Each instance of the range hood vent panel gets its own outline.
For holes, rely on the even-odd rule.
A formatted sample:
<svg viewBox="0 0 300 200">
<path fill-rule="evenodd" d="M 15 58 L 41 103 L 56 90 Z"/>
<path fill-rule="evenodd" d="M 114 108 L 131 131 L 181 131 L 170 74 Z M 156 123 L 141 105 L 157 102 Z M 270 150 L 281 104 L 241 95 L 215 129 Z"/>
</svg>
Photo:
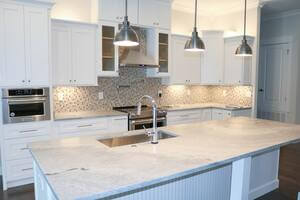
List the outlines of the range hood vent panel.
<svg viewBox="0 0 300 200">
<path fill-rule="evenodd" d="M 134 47 L 119 47 L 119 62 L 121 67 L 141 67 L 145 68 L 147 67 L 154 68 L 154 67 L 158 69 L 159 65 L 157 57 L 157 47 L 158 39 L 157 37 L 154 29 L 137 27 L 132 27 L 136 32 L 139 38 L 139 44 L 141 45 Z"/>
</svg>

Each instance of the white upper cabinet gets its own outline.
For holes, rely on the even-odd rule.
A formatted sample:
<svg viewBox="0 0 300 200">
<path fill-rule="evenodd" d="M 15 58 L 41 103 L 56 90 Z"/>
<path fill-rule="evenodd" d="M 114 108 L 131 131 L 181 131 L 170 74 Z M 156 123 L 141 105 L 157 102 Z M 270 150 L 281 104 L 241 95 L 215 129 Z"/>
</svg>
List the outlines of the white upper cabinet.
<svg viewBox="0 0 300 200">
<path fill-rule="evenodd" d="M 97 26 L 92 24 L 83 24 L 70 22 L 59 20 L 52 20 L 52 44 L 53 74 L 54 85 L 71 85 L 82 86 L 97 85 L 97 75 L 96 70 L 97 60 L 96 56 L 97 48 L 97 38 L 96 34 L 97 30 Z"/>
<path fill-rule="evenodd" d="M 106 20 L 110 21 L 121 22 L 124 20 L 125 12 L 125 0 L 100 0 L 99 7 L 99 19 L 102 20 Z M 138 22 L 138 9 L 139 1 L 137 0 L 128 0 L 128 14 L 129 20 L 131 24 L 137 24 Z"/>
<path fill-rule="evenodd" d="M 0 50 L 0 86 L 12 86 L 14 85 L 19 86 L 25 84 L 26 75 L 25 64 L 25 52 L 24 45 L 25 41 L 24 28 L 23 17 L 24 19 L 24 13 L 23 6 L 7 4 L 0 3 Z"/>
<path fill-rule="evenodd" d="M 251 83 L 252 69 L 252 57 L 241 57 L 235 56 L 235 52 L 237 48 L 241 43 L 242 39 L 241 35 L 240 37 L 226 38 L 225 39 L 225 55 L 224 76 L 224 84 L 235 85 L 250 85 Z M 247 37 L 248 42 L 250 46 L 253 46 L 254 38 L 252 37 Z"/>
<path fill-rule="evenodd" d="M 200 84 L 201 75 L 201 55 L 200 53 L 190 52 L 185 51 L 184 48 L 186 42 L 189 38 L 190 37 L 173 35 L 171 37 L 171 71 L 170 84 Z"/>
<path fill-rule="evenodd" d="M 9 87 L 13 86 L 17 87 L 22 86 L 41 86 L 49 84 L 49 29 L 49 22 L 48 9 L 41 7 L 34 7 L 24 6 L 21 4 L 10 4 L 0 3 L 0 30 L 1 28 L 0 37 L 1 42 L 0 51 L 0 55 L 1 59 L 0 68 L 1 73 L 0 78 L 0 86 Z"/>
<path fill-rule="evenodd" d="M 50 76 L 49 59 L 49 20 L 47 8 L 42 9 L 38 8 L 28 7 L 24 7 L 25 15 L 25 42 L 26 74 L 27 80 L 29 84 L 36 85 L 48 85 Z"/>
<path fill-rule="evenodd" d="M 224 32 L 222 31 L 203 31 L 203 39 L 206 48 L 203 54 L 203 57 L 201 69 L 201 84 L 206 85 L 210 85 L 223 84 L 223 79 L 224 57 L 224 37 L 223 39 Z"/>
<path fill-rule="evenodd" d="M 97 84 L 96 65 L 96 28 L 94 27 L 89 28 L 83 27 L 73 27 L 72 32 L 72 56 L 73 74 L 74 84 L 84 85 Z"/>
<path fill-rule="evenodd" d="M 157 27 L 165 29 L 170 29 L 171 9 L 171 3 L 167 0 L 139 0 L 139 21 L 138 21 L 140 25 L 155 27 Z"/>
<path fill-rule="evenodd" d="M 71 53 L 71 29 L 67 26 L 60 25 L 55 23 L 52 23 L 52 54 L 53 76 L 53 81 L 55 85 L 65 85 L 70 84 L 70 83 L 72 79 L 72 74 Z"/>
</svg>

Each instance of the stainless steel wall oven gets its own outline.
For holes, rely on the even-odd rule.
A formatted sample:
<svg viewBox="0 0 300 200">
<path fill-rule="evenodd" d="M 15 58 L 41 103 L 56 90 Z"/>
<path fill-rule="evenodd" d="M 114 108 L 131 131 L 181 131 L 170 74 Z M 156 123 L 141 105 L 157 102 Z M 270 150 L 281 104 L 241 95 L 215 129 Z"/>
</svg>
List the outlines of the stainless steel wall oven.
<svg viewBox="0 0 300 200">
<path fill-rule="evenodd" d="M 15 123 L 27 122 L 38 121 L 51 120 L 50 107 L 49 88 L 37 88 L 35 89 L 2 89 L 2 99 L 3 121 L 4 124 Z"/>
</svg>

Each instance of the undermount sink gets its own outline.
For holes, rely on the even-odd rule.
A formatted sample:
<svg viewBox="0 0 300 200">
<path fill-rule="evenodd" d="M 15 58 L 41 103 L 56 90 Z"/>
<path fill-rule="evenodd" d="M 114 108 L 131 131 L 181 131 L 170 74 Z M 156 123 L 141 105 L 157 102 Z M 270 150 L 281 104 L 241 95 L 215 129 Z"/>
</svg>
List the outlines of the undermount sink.
<svg viewBox="0 0 300 200">
<path fill-rule="evenodd" d="M 141 134 L 139 135 L 126 136 L 111 138 L 103 139 L 99 139 L 98 141 L 103 144 L 107 146 L 112 148 L 113 147 L 123 146 L 133 144 L 137 144 L 139 143 L 150 142 L 152 138 L 145 134 Z M 158 138 L 159 140 L 171 138 L 177 137 L 178 136 L 172 135 L 162 131 L 158 131 Z"/>
</svg>

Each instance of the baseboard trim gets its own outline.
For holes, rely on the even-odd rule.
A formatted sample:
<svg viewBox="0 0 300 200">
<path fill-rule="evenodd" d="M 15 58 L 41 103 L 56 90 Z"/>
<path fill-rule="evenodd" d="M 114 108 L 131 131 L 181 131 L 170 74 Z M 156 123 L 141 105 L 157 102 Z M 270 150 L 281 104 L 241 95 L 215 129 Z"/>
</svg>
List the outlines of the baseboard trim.
<svg viewBox="0 0 300 200">
<path fill-rule="evenodd" d="M 7 185 L 8 188 L 12 188 L 25 185 L 34 183 L 34 179 L 32 178 L 26 178 L 28 179 L 23 179 L 21 180 L 8 182 Z"/>
<path fill-rule="evenodd" d="M 253 200 L 266 194 L 278 188 L 279 188 L 279 180 L 275 180 L 270 182 L 269 182 L 261 186 L 250 191 L 249 196 L 249 200 Z"/>
</svg>

